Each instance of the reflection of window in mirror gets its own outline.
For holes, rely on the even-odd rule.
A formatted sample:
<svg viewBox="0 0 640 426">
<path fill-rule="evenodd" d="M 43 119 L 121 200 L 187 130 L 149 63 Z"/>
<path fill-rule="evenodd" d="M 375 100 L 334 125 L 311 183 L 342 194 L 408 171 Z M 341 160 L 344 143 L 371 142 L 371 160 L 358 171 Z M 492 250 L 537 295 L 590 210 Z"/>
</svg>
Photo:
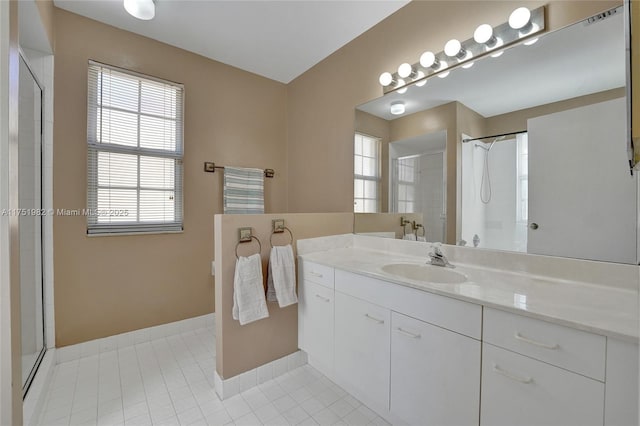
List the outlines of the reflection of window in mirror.
<svg viewBox="0 0 640 426">
<path fill-rule="evenodd" d="M 356 132 L 354 142 L 354 212 L 365 213 L 372 213 L 379 212 L 381 202 L 380 198 L 381 176 L 381 139 Z"/>
<path fill-rule="evenodd" d="M 397 190 L 395 191 L 397 199 L 395 200 L 395 212 L 402 213 L 412 213 L 416 212 L 415 205 L 415 190 L 417 179 L 416 155 L 410 157 L 406 157 L 395 159 L 397 171 Z"/>
</svg>

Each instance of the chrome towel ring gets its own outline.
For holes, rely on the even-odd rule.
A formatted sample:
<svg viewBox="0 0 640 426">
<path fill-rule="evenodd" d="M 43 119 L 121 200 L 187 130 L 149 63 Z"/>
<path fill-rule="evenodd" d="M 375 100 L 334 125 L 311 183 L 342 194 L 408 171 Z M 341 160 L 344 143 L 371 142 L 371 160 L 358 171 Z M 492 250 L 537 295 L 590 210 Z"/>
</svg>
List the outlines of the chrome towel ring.
<svg viewBox="0 0 640 426">
<path fill-rule="evenodd" d="M 287 227 L 285 226 L 281 228 L 282 230 L 278 231 L 275 230 L 271 233 L 269 241 L 272 249 L 274 246 L 272 240 L 272 239 L 275 233 L 276 234 L 283 233 L 284 231 L 283 230 L 285 230 L 289 232 L 290 238 L 290 243 L 288 244 L 293 244 L 293 236 L 292 231 Z"/>
<path fill-rule="evenodd" d="M 257 242 L 259 246 L 259 249 L 258 254 L 260 254 L 262 250 L 260 241 L 257 237 L 253 236 L 250 236 L 250 239 L 243 241 L 241 240 L 237 242 L 235 249 L 236 258 L 239 259 L 238 251 L 238 247 L 239 247 L 241 243 L 250 242 L 255 239 Z"/>
</svg>

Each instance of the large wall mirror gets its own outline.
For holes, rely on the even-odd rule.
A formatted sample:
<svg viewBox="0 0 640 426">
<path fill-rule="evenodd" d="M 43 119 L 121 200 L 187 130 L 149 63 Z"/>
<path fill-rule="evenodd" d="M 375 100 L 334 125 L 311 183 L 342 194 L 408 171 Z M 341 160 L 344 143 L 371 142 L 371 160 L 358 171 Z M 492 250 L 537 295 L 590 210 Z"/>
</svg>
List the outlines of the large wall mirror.
<svg viewBox="0 0 640 426">
<path fill-rule="evenodd" d="M 631 175 L 628 161 L 627 74 L 624 13 L 622 7 L 611 11 L 602 19 L 581 22 L 480 58 L 469 68 L 454 68 L 444 79 L 435 75 L 401 93 L 395 91 L 356 108 L 356 134 L 372 141 L 367 153 L 376 151 L 379 157 L 378 212 L 417 215 L 423 227 L 416 232 L 427 240 L 487 248 L 622 263 L 637 263 L 638 195 L 637 174 Z M 399 102 L 403 104 L 405 112 L 391 111 Z M 356 214 L 356 230 L 366 214 Z M 366 194 L 365 185 L 359 193 L 356 175 L 356 194 Z"/>
</svg>

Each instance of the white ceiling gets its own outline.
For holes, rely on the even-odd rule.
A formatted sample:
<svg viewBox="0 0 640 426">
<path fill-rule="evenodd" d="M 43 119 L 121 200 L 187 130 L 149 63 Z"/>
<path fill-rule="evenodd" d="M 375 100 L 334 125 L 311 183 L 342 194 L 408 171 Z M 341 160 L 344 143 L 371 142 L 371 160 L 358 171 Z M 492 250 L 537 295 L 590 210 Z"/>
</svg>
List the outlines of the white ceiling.
<svg viewBox="0 0 640 426">
<path fill-rule="evenodd" d="M 80 15 L 169 44 L 286 84 L 391 14 L 407 4 L 407 0 L 308 1 L 304 0 L 274 1 L 270 0 L 251 1 L 189 0 L 156 0 L 156 17 L 150 21 L 141 21 L 129 15 L 124 9 L 122 0 L 53 0 L 56 6 Z"/>
<path fill-rule="evenodd" d="M 489 117 L 540 105 L 625 86 L 625 51 L 623 13 L 619 13 L 602 21 L 591 24 L 579 23 L 543 36 L 536 44 L 529 46 L 519 45 L 507 50 L 503 55 L 497 58 L 486 57 L 477 61 L 471 69 L 456 68 L 444 79 L 432 76 L 423 87 L 411 86 L 405 94 L 392 93 L 357 107 L 359 109 L 389 120 L 397 118 L 454 101 L 458 101 L 485 117 Z M 405 115 L 395 116 L 390 114 L 390 103 L 397 100 L 404 100 L 406 108 Z"/>
</svg>

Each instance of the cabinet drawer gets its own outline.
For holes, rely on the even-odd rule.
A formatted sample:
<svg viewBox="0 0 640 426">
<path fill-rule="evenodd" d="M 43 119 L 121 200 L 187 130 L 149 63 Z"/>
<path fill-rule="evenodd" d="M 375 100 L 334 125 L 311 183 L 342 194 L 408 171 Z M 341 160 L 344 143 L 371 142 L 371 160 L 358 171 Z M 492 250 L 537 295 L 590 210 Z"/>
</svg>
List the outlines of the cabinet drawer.
<svg viewBox="0 0 640 426">
<path fill-rule="evenodd" d="M 482 307 L 478 305 L 392 283 L 336 269 L 335 276 L 336 290 L 407 315 L 432 324 L 457 332 L 479 340 L 481 336 L 482 312 Z"/>
<path fill-rule="evenodd" d="M 602 425 L 604 412 L 604 383 L 565 370 L 488 344 L 483 343 L 482 380 L 481 426 L 539 426 L 546 425 L 579 426 Z"/>
<path fill-rule="evenodd" d="M 332 289 L 334 288 L 334 268 L 307 261 L 303 261 L 300 266 L 301 272 L 301 276 L 304 280 L 316 283 Z"/>
<path fill-rule="evenodd" d="M 485 308 L 484 313 L 483 341 L 487 342 L 554 365 L 603 381 L 605 376 L 605 361 L 606 341 L 605 337 L 559 325 L 490 308 Z"/>
</svg>

